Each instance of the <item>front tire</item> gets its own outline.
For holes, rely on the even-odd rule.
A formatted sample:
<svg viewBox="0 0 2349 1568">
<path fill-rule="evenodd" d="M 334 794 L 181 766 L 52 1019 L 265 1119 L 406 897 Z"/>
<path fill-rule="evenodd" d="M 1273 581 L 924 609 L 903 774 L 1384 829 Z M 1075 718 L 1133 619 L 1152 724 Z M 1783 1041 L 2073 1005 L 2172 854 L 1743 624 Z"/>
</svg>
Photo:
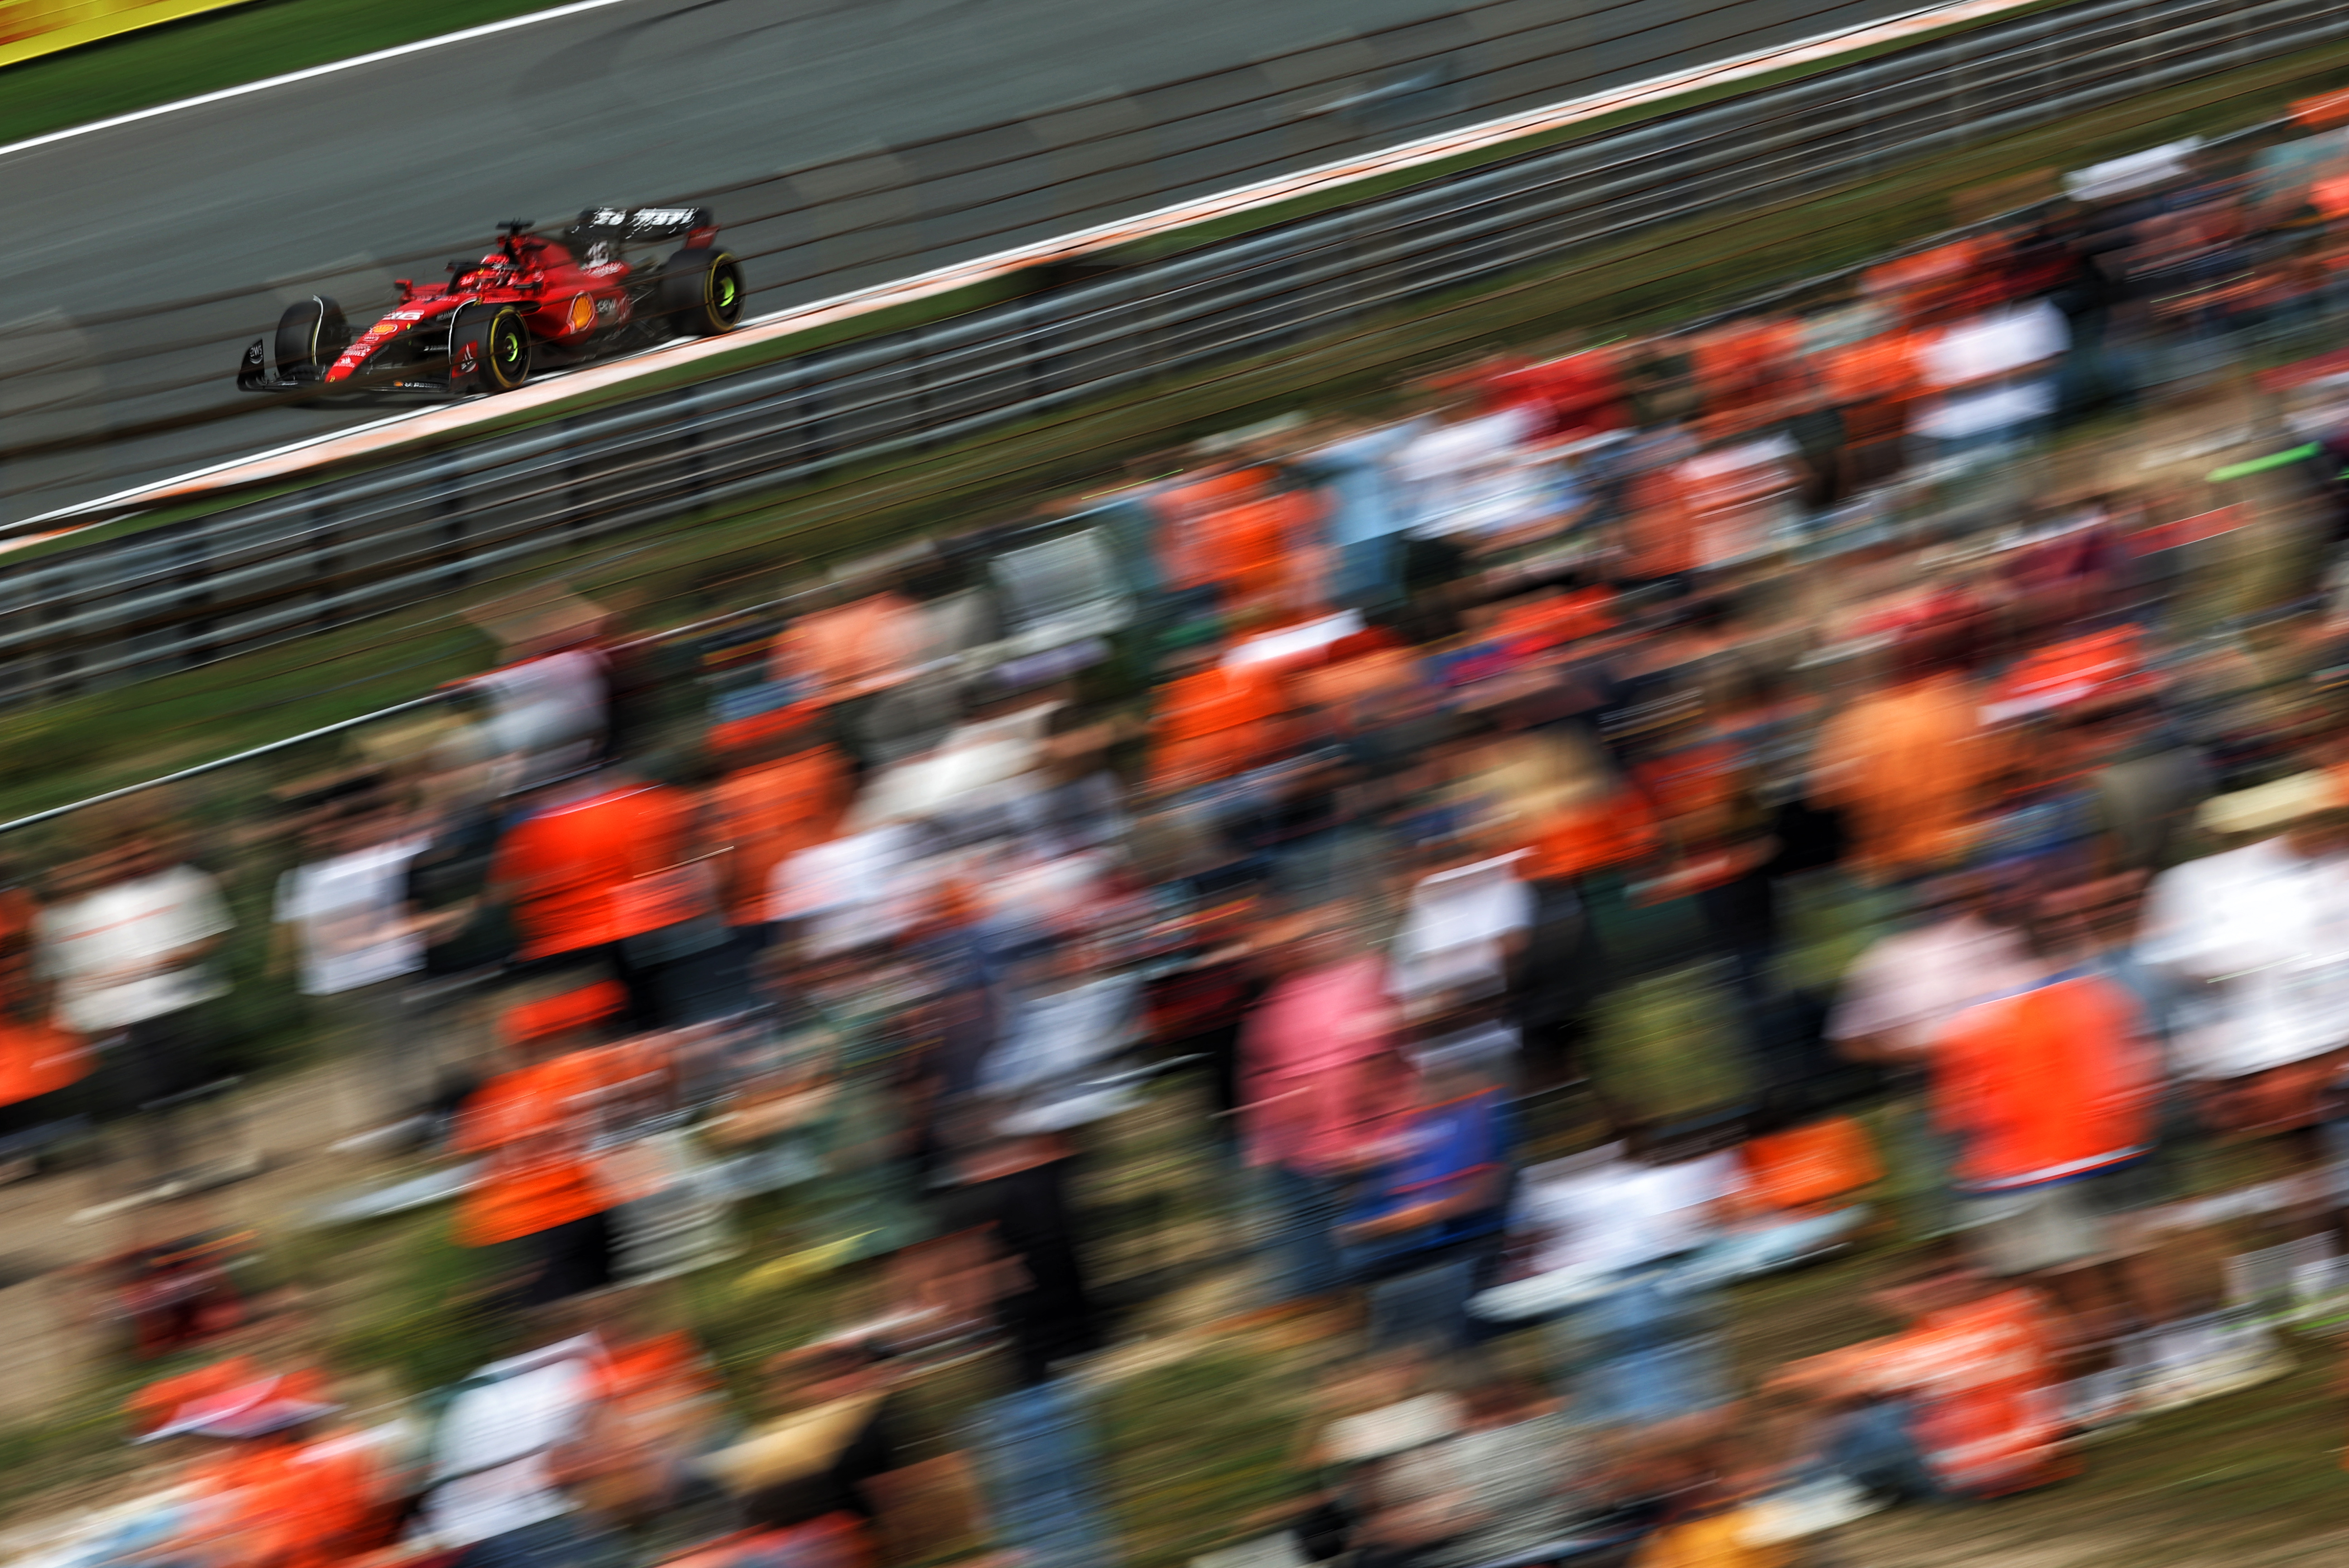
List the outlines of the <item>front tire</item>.
<svg viewBox="0 0 2349 1568">
<path fill-rule="evenodd" d="M 740 265 L 729 252 L 694 247 L 674 254 L 665 265 L 659 282 L 659 309 L 676 331 L 684 335 L 716 336 L 731 330 L 742 317 L 744 292 Z"/>
<path fill-rule="evenodd" d="M 451 390 L 492 393 L 516 389 L 527 380 L 532 368 L 532 343 L 521 313 L 512 306 L 472 305 L 461 307 L 452 327 L 450 343 L 450 377 Z"/>
<path fill-rule="evenodd" d="M 274 336 L 274 357 L 278 376 L 285 380 L 318 381 L 350 344 L 351 334 L 340 306 L 332 297 L 319 296 L 289 306 L 281 316 Z"/>
</svg>

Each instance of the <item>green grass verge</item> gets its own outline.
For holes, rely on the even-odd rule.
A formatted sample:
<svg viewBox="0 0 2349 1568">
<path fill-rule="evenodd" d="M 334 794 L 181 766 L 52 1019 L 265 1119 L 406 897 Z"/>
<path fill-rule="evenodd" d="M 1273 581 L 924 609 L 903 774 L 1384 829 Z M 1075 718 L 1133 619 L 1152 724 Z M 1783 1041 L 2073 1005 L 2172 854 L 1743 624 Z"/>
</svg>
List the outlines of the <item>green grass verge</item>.
<svg viewBox="0 0 2349 1568">
<path fill-rule="evenodd" d="M 16 140 L 551 7 L 553 0 L 269 0 L 202 15 L 0 69 L 0 145 Z"/>
</svg>

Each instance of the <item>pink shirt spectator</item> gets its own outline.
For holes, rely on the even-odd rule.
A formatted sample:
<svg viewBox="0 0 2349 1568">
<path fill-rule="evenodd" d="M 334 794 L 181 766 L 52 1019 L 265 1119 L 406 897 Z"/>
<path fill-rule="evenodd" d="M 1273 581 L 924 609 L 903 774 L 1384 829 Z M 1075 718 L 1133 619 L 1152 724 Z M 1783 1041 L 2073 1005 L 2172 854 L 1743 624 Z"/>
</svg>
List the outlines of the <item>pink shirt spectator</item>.
<svg viewBox="0 0 2349 1568">
<path fill-rule="evenodd" d="M 1391 1043 L 1394 1023 L 1381 960 L 1373 954 L 1292 975 L 1273 989 L 1246 1021 L 1239 1046 L 1243 1125 L 1250 1166 L 1278 1165 L 1314 1175 L 1336 1175 L 1354 1151 L 1375 1136 L 1391 1107 L 1384 1078 L 1369 1065 Z"/>
</svg>

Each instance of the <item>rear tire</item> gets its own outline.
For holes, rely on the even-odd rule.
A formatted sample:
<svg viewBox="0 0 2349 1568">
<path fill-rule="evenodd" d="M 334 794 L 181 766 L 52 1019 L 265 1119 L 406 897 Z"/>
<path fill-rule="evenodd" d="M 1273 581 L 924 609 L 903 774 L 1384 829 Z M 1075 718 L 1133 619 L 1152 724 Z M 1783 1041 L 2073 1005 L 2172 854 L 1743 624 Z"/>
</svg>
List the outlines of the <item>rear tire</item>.
<svg viewBox="0 0 2349 1568">
<path fill-rule="evenodd" d="M 528 330 L 519 311 L 511 305 L 471 305 L 459 309 L 450 339 L 450 379 L 452 390 L 492 393 L 515 389 L 526 382 L 532 369 L 532 347 Z"/>
<path fill-rule="evenodd" d="M 274 334 L 274 357 L 278 376 L 288 380 L 318 380 L 350 344 L 353 338 L 340 306 L 332 297 L 320 296 L 290 306 L 282 314 Z"/>
<path fill-rule="evenodd" d="M 717 336 L 731 330 L 740 321 L 745 299 L 740 266 L 729 252 L 694 247 L 676 253 L 665 264 L 659 282 L 659 309 L 676 331 L 685 335 Z"/>
</svg>

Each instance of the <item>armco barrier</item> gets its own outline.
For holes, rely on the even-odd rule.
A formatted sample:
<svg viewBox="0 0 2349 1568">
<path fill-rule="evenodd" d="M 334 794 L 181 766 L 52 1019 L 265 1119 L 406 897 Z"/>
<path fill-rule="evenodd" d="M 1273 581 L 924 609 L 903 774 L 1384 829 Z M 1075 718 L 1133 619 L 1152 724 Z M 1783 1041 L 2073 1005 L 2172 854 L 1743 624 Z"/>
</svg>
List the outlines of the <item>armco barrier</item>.
<svg viewBox="0 0 2349 1568">
<path fill-rule="evenodd" d="M 1877 60 L 1392 195 L 1336 213 L 943 323 L 647 397 L 605 411 L 324 482 L 191 522 L 0 570 L 0 695 L 17 701 L 177 670 L 444 592 L 542 548 L 758 495 L 852 464 L 1022 421 L 1188 367 L 1298 343 L 1360 315 L 1571 255 L 1662 220 L 1750 207 L 1843 184 L 1894 163 L 2067 117 L 2116 99 L 2349 36 L 2349 1 L 2106 0 L 1939 40 Z"/>
</svg>

